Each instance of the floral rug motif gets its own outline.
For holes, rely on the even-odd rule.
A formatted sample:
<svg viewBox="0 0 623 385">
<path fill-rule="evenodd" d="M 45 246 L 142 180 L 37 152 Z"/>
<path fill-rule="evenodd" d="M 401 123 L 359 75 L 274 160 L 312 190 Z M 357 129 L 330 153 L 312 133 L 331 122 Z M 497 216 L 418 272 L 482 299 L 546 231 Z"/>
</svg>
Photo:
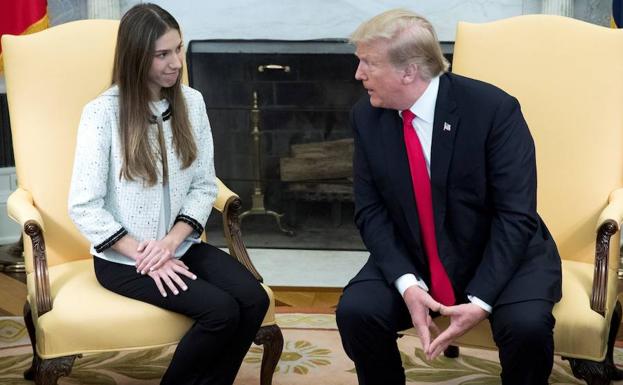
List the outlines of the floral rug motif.
<svg viewBox="0 0 623 385">
<path fill-rule="evenodd" d="M 357 385 L 354 367 L 342 349 L 333 314 L 311 314 L 291 313 L 277 315 L 277 321 L 284 333 L 284 349 L 273 379 L 273 385 Z M 416 338 L 408 336 L 398 339 L 408 384 L 487 385 L 499 384 L 500 368 L 496 352 L 476 349 L 462 348 L 459 358 L 453 359 L 442 357 L 432 362 L 427 362 Z M 58 385 L 157 385 L 169 362 L 175 346 L 128 352 L 115 352 L 86 355 L 75 362 L 71 375 L 60 379 Z M 23 379 L 22 373 L 30 364 L 32 357 L 28 337 L 21 319 L 16 317 L 1 317 L 0 322 L 0 385 L 33 385 Z M 262 353 L 262 348 L 254 345 L 245 358 L 234 385 L 258 385 Z M 567 362 L 556 357 L 553 371 L 549 383 L 559 385 L 584 384 L 573 377 Z M 623 350 L 616 348 L 615 361 L 623 363 Z"/>
</svg>

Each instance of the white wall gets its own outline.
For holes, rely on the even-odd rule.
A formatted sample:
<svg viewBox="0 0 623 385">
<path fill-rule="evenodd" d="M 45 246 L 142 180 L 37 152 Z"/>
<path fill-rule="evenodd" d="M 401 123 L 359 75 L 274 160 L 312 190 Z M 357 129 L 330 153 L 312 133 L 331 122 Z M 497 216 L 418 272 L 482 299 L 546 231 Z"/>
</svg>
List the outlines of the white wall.
<svg viewBox="0 0 623 385">
<path fill-rule="evenodd" d="M 412 0 L 287 0 L 239 0 L 217 1 L 169 0 L 152 0 L 173 14 L 182 27 L 185 40 L 202 39 L 279 39 L 298 40 L 328 38 L 346 38 L 360 23 L 385 10 L 398 7 L 411 9 L 429 18 L 437 30 L 439 39 L 443 41 L 454 41 L 456 25 L 459 20 L 474 22 L 483 22 L 530 13 L 540 13 L 541 0 L 420 0 L 416 2 Z"/>
<path fill-rule="evenodd" d="M 0 168 L 0 244 L 6 244 L 15 242 L 19 240 L 20 232 L 20 227 L 14 222 L 8 218 L 7 214 L 6 203 L 7 199 L 11 192 L 16 189 L 15 169 L 11 167 L 12 168 Z"/>
</svg>

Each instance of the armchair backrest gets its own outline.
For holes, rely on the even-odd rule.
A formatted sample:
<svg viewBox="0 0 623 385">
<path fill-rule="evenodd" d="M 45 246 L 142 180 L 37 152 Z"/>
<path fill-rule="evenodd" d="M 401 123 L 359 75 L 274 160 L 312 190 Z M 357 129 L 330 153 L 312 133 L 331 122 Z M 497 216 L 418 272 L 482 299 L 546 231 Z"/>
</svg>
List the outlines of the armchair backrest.
<svg viewBox="0 0 623 385">
<path fill-rule="evenodd" d="M 48 264 L 53 265 L 71 260 L 90 257 L 87 240 L 81 235 L 68 216 L 67 199 L 72 169 L 77 130 L 82 110 L 85 104 L 110 86 L 118 21 L 108 20 L 90 20 L 67 23 L 35 34 L 21 36 L 4 36 L 2 42 L 9 107 L 18 186 L 31 194 L 35 205 L 41 213 L 44 227 Z M 32 248 L 27 245 L 28 237 L 24 236 L 27 270 L 32 271 Z"/>
<path fill-rule="evenodd" d="M 460 23 L 458 27 L 453 62 L 453 72 L 492 83 L 518 98 L 536 144 L 538 175 L 538 210 L 555 238 L 563 259 L 590 262 L 594 261 L 597 219 L 608 200 L 609 193 L 623 185 L 623 30 L 615 30 L 564 17 L 541 15 L 529 15 L 483 24 Z M 611 268 L 618 265 L 618 236 L 612 238 Z"/>
</svg>

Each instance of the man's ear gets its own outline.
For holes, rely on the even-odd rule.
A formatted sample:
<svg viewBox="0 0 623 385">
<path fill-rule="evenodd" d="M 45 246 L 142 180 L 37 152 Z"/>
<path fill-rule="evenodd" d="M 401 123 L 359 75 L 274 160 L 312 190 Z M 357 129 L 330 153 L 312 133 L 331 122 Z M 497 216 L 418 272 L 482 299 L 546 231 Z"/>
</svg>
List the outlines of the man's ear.
<svg viewBox="0 0 623 385">
<path fill-rule="evenodd" d="M 418 69 L 416 64 L 414 63 L 410 63 L 405 67 L 404 72 L 402 79 L 403 84 L 409 84 L 415 81 L 418 76 Z"/>
</svg>

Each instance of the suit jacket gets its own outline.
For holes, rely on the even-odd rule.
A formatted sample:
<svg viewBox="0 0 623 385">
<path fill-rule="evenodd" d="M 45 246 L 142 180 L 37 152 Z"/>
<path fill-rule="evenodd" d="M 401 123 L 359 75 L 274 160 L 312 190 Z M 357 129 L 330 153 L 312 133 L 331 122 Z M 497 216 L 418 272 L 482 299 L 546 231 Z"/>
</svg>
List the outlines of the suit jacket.
<svg viewBox="0 0 623 385">
<path fill-rule="evenodd" d="M 450 278 L 458 301 L 465 301 L 469 293 L 494 306 L 533 299 L 541 299 L 557 302 L 561 296 L 561 261 L 554 241 L 536 211 L 536 171 L 534 143 L 517 100 L 503 91 L 489 84 L 452 74 L 443 74 L 441 78 L 435 110 L 431 155 L 431 185 L 436 236 L 440 258 Z M 368 262 L 351 282 L 370 279 L 384 279 L 392 286 L 397 278 L 406 273 L 414 273 L 431 287 L 427 259 L 423 249 L 410 172 L 403 134 L 402 122 L 397 111 L 372 107 L 367 95 L 352 108 L 351 119 L 355 141 L 354 170 L 355 220 L 370 255 Z"/>
</svg>

